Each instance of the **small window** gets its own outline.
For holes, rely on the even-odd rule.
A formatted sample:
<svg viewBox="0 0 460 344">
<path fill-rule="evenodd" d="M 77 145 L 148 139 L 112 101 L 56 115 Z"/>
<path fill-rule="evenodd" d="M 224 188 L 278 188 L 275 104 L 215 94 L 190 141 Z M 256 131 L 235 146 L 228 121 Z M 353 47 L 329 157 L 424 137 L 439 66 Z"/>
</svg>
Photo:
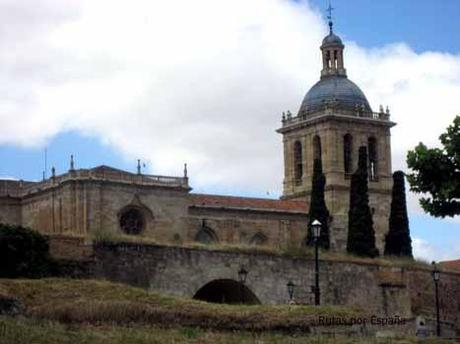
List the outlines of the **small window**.
<svg viewBox="0 0 460 344">
<path fill-rule="evenodd" d="M 343 144 L 344 164 L 344 168 L 345 176 L 346 176 L 352 173 L 352 137 L 350 134 L 346 134 L 343 139 Z"/>
<path fill-rule="evenodd" d="M 252 237 L 250 241 L 250 245 L 257 246 L 261 246 L 266 244 L 268 240 L 266 236 L 265 235 L 261 233 L 257 233 Z"/>
<path fill-rule="evenodd" d="M 142 213 L 139 209 L 133 208 L 129 208 L 122 213 L 119 220 L 120 224 L 120 229 L 127 234 L 134 235 L 140 234 L 143 230 L 145 225 L 145 221 L 144 217 Z"/>
<path fill-rule="evenodd" d="M 374 137 L 370 137 L 368 140 L 369 164 L 369 179 L 375 182 L 378 178 L 378 166 L 377 145 L 377 141 Z"/>
<path fill-rule="evenodd" d="M 313 139 L 313 155 L 314 159 L 318 159 L 321 160 L 321 154 L 322 156 L 321 149 L 321 140 L 319 136 L 317 134 Z"/>
<path fill-rule="evenodd" d="M 294 176 L 296 183 L 300 183 L 301 180 L 303 175 L 303 170 L 302 159 L 303 161 L 302 145 L 300 141 L 296 141 L 294 144 Z"/>
<path fill-rule="evenodd" d="M 212 229 L 208 227 L 201 227 L 199 231 L 197 233 L 195 237 L 195 241 L 204 244 L 210 244 L 215 243 L 218 241 L 216 235 Z"/>
</svg>

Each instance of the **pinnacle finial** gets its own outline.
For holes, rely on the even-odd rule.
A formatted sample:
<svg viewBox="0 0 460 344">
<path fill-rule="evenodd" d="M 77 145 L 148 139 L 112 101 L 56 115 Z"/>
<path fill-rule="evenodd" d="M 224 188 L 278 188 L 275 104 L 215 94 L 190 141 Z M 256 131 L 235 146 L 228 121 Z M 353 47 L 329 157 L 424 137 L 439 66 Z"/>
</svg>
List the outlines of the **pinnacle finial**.
<svg viewBox="0 0 460 344">
<path fill-rule="evenodd" d="M 75 155 L 71 154 L 70 159 L 70 170 L 73 171 L 75 167 L 74 156 Z"/>
<path fill-rule="evenodd" d="M 141 164 L 140 159 L 137 159 L 137 174 L 140 175 L 141 173 Z"/>
<path fill-rule="evenodd" d="M 332 12 L 334 9 L 331 4 L 331 1 L 329 0 L 329 5 L 327 9 L 326 9 L 328 13 L 327 18 L 329 21 L 330 34 L 332 34 L 333 30 Z"/>
<path fill-rule="evenodd" d="M 187 163 L 184 163 L 184 178 L 188 178 Z"/>
</svg>

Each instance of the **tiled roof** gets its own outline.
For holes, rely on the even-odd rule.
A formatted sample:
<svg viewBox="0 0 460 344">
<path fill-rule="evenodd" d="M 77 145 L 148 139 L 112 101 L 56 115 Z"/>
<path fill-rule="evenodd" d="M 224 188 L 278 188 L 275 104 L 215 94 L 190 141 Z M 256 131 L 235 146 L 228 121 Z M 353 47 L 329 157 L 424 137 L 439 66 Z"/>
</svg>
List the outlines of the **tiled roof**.
<svg viewBox="0 0 460 344">
<path fill-rule="evenodd" d="M 444 267 L 452 269 L 460 270 L 460 259 L 457 260 L 445 261 L 440 262 L 440 264 Z"/>
<path fill-rule="evenodd" d="M 253 210 L 280 211 L 284 212 L 307 213 L 308 210 L 307 203 L 303 201 L 293 200 L 283 200 L 242 197 L 196 194 L 191 194 L 192 206 L 201 207 L 244 209 Z"/>
</svg>

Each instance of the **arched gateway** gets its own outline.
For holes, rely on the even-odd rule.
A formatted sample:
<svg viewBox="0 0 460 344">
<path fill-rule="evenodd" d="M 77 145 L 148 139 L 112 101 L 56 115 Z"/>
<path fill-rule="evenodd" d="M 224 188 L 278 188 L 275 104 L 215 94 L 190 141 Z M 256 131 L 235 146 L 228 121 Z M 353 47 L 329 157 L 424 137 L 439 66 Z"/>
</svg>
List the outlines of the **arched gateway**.
<svg viewBox="0 0 460 344">
<path fill-rule="evenodd" d="M 193 297 L 195 299 L 209 302 L 218 303 L 239 304 L 237 303 L 254 304 L 259 304 L 261 303 L 254 293 L 245 285 L 234 280 L 230 279 L 217 279 L 206 284 L 197 291 Z"/>
</svg>

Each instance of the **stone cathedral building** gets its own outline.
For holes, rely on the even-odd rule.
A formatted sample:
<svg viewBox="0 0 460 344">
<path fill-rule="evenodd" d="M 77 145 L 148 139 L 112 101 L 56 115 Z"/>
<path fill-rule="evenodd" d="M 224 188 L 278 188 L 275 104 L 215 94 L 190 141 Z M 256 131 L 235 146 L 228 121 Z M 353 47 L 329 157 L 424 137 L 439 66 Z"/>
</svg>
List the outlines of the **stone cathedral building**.
<svg viewBox="0 0 460 344">
<path fill-rule="evenodd" d="M 276 131 L 282 135 L 284 148 L 284 167 L 283 196 L 278 200 L 199 194 L 192 193 L 189 185 L 186 166 L 182 177 L 155 176 L 142 174 L 139 165 L 137 174 L 105 166 L 88 169 L 75 169 L 73 161 L 65 174 L 56 175 L 54 169 L 51 177 L 40 182 L 0 180 L 0 222 L 26 226 L 47 234 L 71 234 L 91 238 L 100 234 L 128 235 L 150 237 L 161 243 L 181 244 L 190 242 L 265 245 L 281 248 L 303 245 L 307 232 L 307 216 L 314 158 L 320 158 L 327 181 L 325 193 L 327 205 L 331 215 L 331 248 L 345 251 L 350 181 L 350 176 L 356 168 L 359 146 L 366 145 L 369 153 L 369 191 L 378 248 L 382 251 L 384 237 L 387 232 L 392 183 L 391 170 L 390 128 L 395 124 L 389 120 L 389 112 L 382 109 L 377 113 L 373 111 L 363 92 L 347 77 L 344 60 L 344 46 L 340 38 L 333 33 L 331 24 L 330 33 L 324 39 L 321 46 L 323 67 L 319 81 L 308 91 L 296 115 L 283 115 L 281 128 Z"/>
</svg>

